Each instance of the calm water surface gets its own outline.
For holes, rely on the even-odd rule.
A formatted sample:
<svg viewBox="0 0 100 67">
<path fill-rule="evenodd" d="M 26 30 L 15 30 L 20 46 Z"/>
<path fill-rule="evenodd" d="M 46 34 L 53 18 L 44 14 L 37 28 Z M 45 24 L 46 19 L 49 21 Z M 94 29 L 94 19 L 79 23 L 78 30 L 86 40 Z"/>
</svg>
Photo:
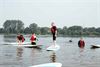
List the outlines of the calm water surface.
<svg viewBox="0 0 100 67">
<path fill-rule="evenodd" d="M 77 44 L 77 43 L 79 39 L 79 38 L 62 37 L 58 37 L 57 40 L 57 45 L 58 43 L 61 47 L 61 49 L 55 52 L 50 51 L 46 51 L 46 48 L 51 45 L 52 45 L 52 38 L 50 37 L 38 37 L 38 42 L 36 42 L 40 45 L 44 45 L 40 47 L 42 48 L 41 49 L 33 48 L 17 47 L 13 46 L 10 44 L 7 45 L 6 43 L 16 42 L 16 36 L 8 36 L 0 35 L 0 67 L 28 67 L 34 65 L 41 64 L 45 63 L 58 62 L 62 63 L 62 67 L 100 67 L 100 51 L 99 47 L 98 49 L 90 49 L 91 45 L 94 44 L 100 44 L 100 38 L 94 37 L 96 38 L 90 37 L 84 37 L 84 38 L 86 45 L 84 49 L 80 49 Z M 30 37 L 29 36 L 25 36 L 26 40 L 24 41 L 29 42 Z M 71 39 L 74 41 L 71 43 L 67 42 Z"/>
</svg>

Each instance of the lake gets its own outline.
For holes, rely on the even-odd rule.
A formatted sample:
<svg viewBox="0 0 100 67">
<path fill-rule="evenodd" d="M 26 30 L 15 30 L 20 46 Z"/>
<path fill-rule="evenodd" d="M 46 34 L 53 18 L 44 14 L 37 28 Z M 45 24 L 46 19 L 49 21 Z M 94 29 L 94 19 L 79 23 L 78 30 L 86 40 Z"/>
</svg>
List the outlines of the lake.
<svg viewBox="0 0 100 67">
<path fill-rule="evenodd" d="M 40 37 L 39 35 L 37 43 L 39 45 L 44 45 L 40 47 L 42 48 L 40 49 L 36 48 L 32 48 L 20 47 L 13 46 L 10 44 L 6 44 L 4 43 L 9 43 L 16 42 L 16 36 L 10 35 L 11 36 L 0 35 L 0 67 L 28 67 L 34 65 L 41 64 L 45 63 L 58 62 L 62 63 L 62 67 L 100 67 L 100 50 L 99 48 L 95 49 L 90 49 L 91 45 L 96 44 L 100 44 L 100 38 L 98 37 L 85 37 L 83 38 L 85 42 L 85 44 L 86 44 L 84 49 L 78 47 L 78 40 L 81 38 L 77 37 L 72 37 L 74 38 L 68 37 L 57 37 L 57 44 L 61 46 L 60 50 L 56 51 L 57 52 L 50 51 L 46 51 L 46 48 L 51 45 L 52 45 L 52 37 L 42 37 L 44 36 Z M 30 36 L 28 35 L 25 36 L 25 41 L 28 42 L 30 41 Z M 69 42 L 69 41 L 71 38 L 73 42 Z"/>
</svg>

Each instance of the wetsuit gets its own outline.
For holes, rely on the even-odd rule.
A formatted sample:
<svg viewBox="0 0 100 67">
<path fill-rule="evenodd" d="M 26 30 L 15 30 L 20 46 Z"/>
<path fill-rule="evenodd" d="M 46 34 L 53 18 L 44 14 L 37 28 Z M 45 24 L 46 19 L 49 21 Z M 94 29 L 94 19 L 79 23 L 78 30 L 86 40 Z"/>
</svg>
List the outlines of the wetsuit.
<svg viewBox="0 0 100 67">
<path fill-rule="evenodd" d="M 52 26 L 51 29 L 52 34 L 53 36 L 53 40 L 56 40 L 56 36 L 54 35 L 56 35 L 57 27 L 56 26 Z"/>
</svg>

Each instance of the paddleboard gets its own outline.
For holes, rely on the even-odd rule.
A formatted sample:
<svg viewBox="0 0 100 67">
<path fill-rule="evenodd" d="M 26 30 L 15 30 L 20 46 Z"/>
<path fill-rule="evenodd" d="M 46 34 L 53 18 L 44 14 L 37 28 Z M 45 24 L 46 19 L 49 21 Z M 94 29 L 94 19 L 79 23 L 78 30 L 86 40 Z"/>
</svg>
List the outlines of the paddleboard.
<svg viewBox="0 0 100 67">
<path fill-rule="evenodd" d="M 13 45 L 11 46 L 23 47 L 38 47 L 43 45 Z"/>
<path fill-rule="evenodd" d="M 12 43 L 7 43 L 5 44 L 10 44 L 14 45 L 17 44 L 18 45 L 20 43 L 16 42 L 10 42 Z M 32 44 L 29 42 L 24 42 L 20 44 L 26 45 L 24 44 Z"/>
<path fill-rule="evenodd" d="M 31 66 L 29 67 L 61 67 L 63 65 L 60 63 L 46 63 L 44 64 L 43 64 Z"/>
<path fill-rule="evenodd" d="M 57 45 L 52 45 L 47 48 L 46 50 L 49 51 L 56 51 L 60 49 L 60 46 L 56 44 Z"/>
<path fill-rule="evenodd" d="M 100 45 L 91 45 L 92 47 L 90 48 L 100 48 Z"/>
</svg>

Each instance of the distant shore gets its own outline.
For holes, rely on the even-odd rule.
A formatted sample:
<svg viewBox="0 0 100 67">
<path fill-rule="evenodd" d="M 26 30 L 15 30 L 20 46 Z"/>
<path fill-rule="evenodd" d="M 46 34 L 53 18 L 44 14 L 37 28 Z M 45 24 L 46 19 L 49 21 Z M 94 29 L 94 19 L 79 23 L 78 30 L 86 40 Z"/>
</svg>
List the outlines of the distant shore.
<svg viewBox="0 0 100 67">
<path fill-rule="evenodd" d="M 57 35 L 57 37 L 100 37 L 100 35 L 59 35 L 61 34 Z M 36 33 L 36 36 L 41 37 L 52 37 L 52 35 L 51 34 L 45 35 L 37 35 Z M 17 36 L 17 34 L 0 34 L 0 35 L 9 36 Z M 22 34 L 25 36 L 30 36 L 32 34 Z"/>
</svg>

